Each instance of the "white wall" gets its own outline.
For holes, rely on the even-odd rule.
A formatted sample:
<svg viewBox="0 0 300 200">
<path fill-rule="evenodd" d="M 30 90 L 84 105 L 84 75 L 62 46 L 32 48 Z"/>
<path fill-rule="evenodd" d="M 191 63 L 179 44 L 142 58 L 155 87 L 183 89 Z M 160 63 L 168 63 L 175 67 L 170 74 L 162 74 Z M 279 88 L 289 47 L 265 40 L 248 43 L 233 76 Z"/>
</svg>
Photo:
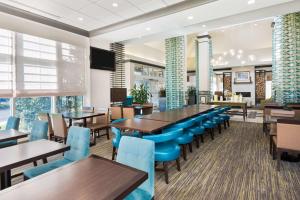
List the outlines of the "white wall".
<svg viewBox="0 0 300 200">
<path fill-rule="evenodd" d="M 92 105 L 97 109 L 105 109 L 109 107 L 110 107 L 110 71 L 102 70 L 91 69 L 90 71 L 91 93 L 91 105 Z M 90 42 L 91 46 L 108 50 L 110 49 L 110 41 L 106 41 L 93 38 L 90 38 Z"/>
<path fill-rule="evenodd" d="M 240 92 L 251 92 L 251 98 L 248 100 L 250 100 L 252 105 L 255 105 L 255 68 L 254 66 L 251 66 L 247 67 L 238 67 L 232 68 L 232 91 L 233 93 Z M 235 76 L 235 72 L 239 72 L 237 71 L 249 71 L 252 83 L 248 84 L 235 84 L 234 81 Z"/>
</svg>

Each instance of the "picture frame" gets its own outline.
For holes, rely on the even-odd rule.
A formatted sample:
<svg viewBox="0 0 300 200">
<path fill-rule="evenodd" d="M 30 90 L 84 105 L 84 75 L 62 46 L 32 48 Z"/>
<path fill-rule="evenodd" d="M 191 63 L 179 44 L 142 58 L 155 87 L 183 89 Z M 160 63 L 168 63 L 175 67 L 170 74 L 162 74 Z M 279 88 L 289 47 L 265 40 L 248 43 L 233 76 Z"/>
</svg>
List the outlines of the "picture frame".
<svg viewBox="0 0 300 200">
<path fill-rule="evenodd" d="M 238 71 L 240 72 L 235 72 L 235 83 L 251 83 L 251 81 L 250 72 L 248 71 Z"/>
</svg>

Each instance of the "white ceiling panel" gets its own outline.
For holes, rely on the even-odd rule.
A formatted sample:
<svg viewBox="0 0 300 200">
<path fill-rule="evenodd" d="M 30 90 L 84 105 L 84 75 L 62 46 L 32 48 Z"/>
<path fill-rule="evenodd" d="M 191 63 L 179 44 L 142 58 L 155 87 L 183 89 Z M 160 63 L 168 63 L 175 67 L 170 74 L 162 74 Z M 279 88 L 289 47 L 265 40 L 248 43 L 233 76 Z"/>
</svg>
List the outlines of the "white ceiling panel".
<svg viewBox="0 0 300 200">
<path fill-rule="evenodd" d="M 86 0 L 52 0 L 58 4 L 60 4 L 68 7 L 73 9 L 74 10 L 78 10 L 82 8 L 91 2 L 88 1 Z"/>
<path fill-rule="evenodd" d="M 125 0 L 116 0 L 114 1 L 100 0 L 97 4 L 102 7 L 114 14 L 123 18 L 126 19 L 139 15 L 143 14 L 143 12 L 138 8 L 129 2 Z M 111 4 L 116 3 L 119 5 L 116 7 L 115 7 Z"/>
<path fill-rule="evenodd" d="M 178 3 L 183 1 L 185 0 L 162 0 L 168 4 L 166 5 L 170 5 Z"/>
<path fill-rule="evenodd" d="M 166 2 L 165 4 L 162 0 L 153 0 L 133 2 L 132 0 L 128 0 L 135 4 L 138 8 L 145 12 L 148 12 L 156 10 L 162 8 L 166 6 Z"/>
</svg>

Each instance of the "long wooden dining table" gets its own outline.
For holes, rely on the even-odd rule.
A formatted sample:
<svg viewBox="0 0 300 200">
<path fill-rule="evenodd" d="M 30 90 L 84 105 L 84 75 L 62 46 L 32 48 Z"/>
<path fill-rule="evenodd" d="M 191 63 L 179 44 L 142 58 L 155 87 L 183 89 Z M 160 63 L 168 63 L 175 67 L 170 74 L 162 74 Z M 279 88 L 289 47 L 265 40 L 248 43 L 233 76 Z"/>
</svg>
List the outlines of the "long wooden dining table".
<svg viewBox="0 0 300 200">
<path fill-rule="evenodd" d="M 195 105 L 191 106 L 178 109 L 170 110 L 171 111 L 153 113 L 151 114 L 142 116 L 138 118 L 130 119 L 121 122 L 115 123 L 110 124 L 111 127 L 115 127 L 124 130 L 128 129 L 131 130 L 138 131 L 142 133 L 152 133 L 160 130 L 170 125 L 197 115 L 199 114 L 203 114 L 212 110 L 217 107 L 219 106 L 216 105 Z"/>
</svg>

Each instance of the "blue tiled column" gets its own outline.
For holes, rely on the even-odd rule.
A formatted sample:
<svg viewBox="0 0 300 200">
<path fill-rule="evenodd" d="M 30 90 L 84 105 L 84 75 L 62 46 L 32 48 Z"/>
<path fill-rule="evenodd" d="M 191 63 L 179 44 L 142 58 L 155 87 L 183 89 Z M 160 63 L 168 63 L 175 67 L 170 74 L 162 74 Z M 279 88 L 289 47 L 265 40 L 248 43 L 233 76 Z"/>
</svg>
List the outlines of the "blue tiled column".
<svg viewBox="0 0 300 200">
<path fill-rule="evenodd" d="M 165 68 L 166 76 L 166 89 L 167 107 L 168 111 L 170 109 L 180 108 L 184 106 L 184 87 L 186 79 L 185 58 L 185 39 L 183 35 L 178 37 L 170 38 L 166 39 L 165 43 L 166 57 L 166 70 Z"/>
<path fill-rule="evenodd" d="M 273 97 L 275 101 L 283 104 L 288 103 L 300 103 L 300 12 L 296 12 L 298 13 L 294 13 L 276 17 L 274 21 L 273 38 L 273 66 L 272 71 Z"/>
</svg>

